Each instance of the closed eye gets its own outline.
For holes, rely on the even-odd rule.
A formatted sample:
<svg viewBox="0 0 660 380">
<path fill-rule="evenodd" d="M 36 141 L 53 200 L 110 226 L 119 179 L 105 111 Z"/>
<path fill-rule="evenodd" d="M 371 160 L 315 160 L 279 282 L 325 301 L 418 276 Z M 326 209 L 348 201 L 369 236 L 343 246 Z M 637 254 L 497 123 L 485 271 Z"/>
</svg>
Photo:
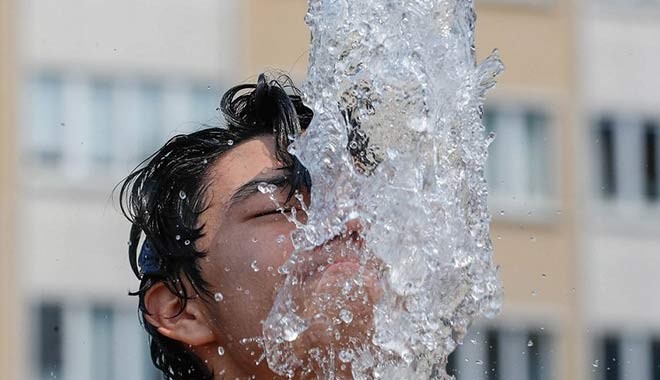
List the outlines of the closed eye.
<svg viewBox="0 0 660 380">
<path fill-rule="evenodd" d="M 286 207 L 288 208 L 279 208 L 265 211 L 254 215 L 253 217 L 256 218 L 269 216 L 271 215 L 284 214 L 288 215 L 292 213 L 292 208 L 290 207 Z M 301 208 L 296 208 L 296 213 L 304 212 Z"/>
</svg>

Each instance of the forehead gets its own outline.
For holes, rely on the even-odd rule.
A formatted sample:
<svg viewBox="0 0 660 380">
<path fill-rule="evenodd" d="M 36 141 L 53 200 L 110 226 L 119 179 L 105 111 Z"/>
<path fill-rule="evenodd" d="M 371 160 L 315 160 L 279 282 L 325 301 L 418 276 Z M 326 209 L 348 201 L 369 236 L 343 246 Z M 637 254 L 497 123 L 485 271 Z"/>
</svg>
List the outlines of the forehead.
<svg viewBox="0 0 660 380">
<path fill-rule="evenodd" d="M 261 176 L 280 166 L 276 158 L 274 138 L 272 135 L 264 135 L 242 142 L 223 154 L 213 165 L 208 174 L 210 194 L 213 204 L 225 204 L 236 190 L 243 185 L 256 177 Z"/>
</svg>

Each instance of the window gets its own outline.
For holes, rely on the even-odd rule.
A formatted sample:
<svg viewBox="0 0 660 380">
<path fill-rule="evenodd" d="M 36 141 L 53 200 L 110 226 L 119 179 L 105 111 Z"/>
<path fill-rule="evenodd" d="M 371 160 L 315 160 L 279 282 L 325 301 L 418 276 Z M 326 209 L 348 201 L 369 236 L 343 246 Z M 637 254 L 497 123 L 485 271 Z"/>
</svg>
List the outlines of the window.
<svg viewBox="0 0 660 380">
<path fill-rule="evenodd" d="M 650 379 L 660 379 L 660 339 L 654 339 L 651 344 L 651 358 Z"/>
<path fill-rule="evenodd" d="M 155 151 L 160 143 L 162 138 L 161 127 L 163 123 L 161 116 L 162 110 L 162 87 L 155 83 L 143 83 L 140 87 L 140 104 L 139 111 L 140 119 L 138 125 L 140 133 L 139 139 L 140 143 L 140 148 L 136 159 L 140 161 Z"/>
<path fill-rule="evenodd" d="M 603 339 L 604 363 L 603 361 L 604 370 L 604 374 L 603 378 L 606 380 L 619 380 L 620 378 L 619 363 L 620 359 L 619 346 L 619 341 L 618 337 L 612 336 L 608 336 Z"/>
<path fill-rule="evenodd" d="M 600 159 L 600 189 L 604 197 L 613 197 L 616 193 L 616 179 L 615 164 L 614 137 L 613 124 L 612 120 L 608 118 L 604 118 L 599 123 L 598 136 L 595 142 L 598 144 Z"/>
<path fill-rule="evenodd" d="M 598 186 L 598 191 L 604 199 L 613 200 L 626 199 L 624 200 L 658 202 L 660 198 L 660 153 L 658 149 L 660 127 L 656 120 L 650 119 L 643 121 L 638 117 L 622 117 L 616 118 L 607 116 L 597 120 L 595 128 L 595 147 L 596 161 L 594 167 L 596 171 L 596 182 Z"/>
<path fill-rule="evenodd" d="M 37 360 L 40 379 L 46 379 L 61 378 L 62 366 L 63 361 L 62 354 L 62 310 L 60 305 L 55 303 L 44 303 L 39 306 L 37 314 L 38 321 L 37 323 L 38 329 L 37 341 L 35 345 L 37 351 Z"/>
<path fill-rule="evenodd" d="M 113 342 L 114 333 L 113 328 L 113 309 L 107 306 L 95 306 L 92 310 L 92 356 L 95 378 L 101 380 L 110 380 L 114 379 L 113 371 L 114 367 Z"/>
<path fill-rule="evenodd" d="M 496 137 L 489 150 L 489 157 L 486 170 L 490 188 L 495 197 L 517 198 L 527 200 L 543 200 L 551 194 L 552 178 L 549 155 L 551 143 L 548 137 L 548 116 L 540 110 L 528 108 L 504 108 L 492 107 L 485 111 L 484 121 L 487 132 L 494 132 Z"/>
<path fill-rule="evenodd" d="M 220 96 L 217 91 L 210 86 L 194 86 L 191 90 L 191 121 L 196 122 L 194 123 L 210 124 L 210 126 L 217 126 L 219 101 Z"/>
<path fill-rule="evenodd" d="M 658 127 L 651 122 L 647 122 L 644 127 L 643 139 L 644 151 L 644 168 L 643 166 L 644 190 L 645 196 L 647 200 L 654 201 L 658 200 L 658 190 L 659 185 L 658 166 L 660 159 L 658 152 Z"/>
<path fill-rule="evenodd" d="M 115 128 L 113 94 L 113 88 L 111 83 L 106 81 L 94 81 L 92 84 L 91 121 L 90 125 L 91 133 L 91 154 L 93 162 L 98 165 L 105 166 L 109 165 L 113 158 L 113 152 L 114 148 L 113 139 L 113 128 Z"/>
<path fill-rule="evenodd" d="M 45 165 L 57 165 L 62 158 L 62 130 L 66 125 L 63 115 L 62 83 L 60 79 L 54 75 L 44 74 L 33 79 L 30 84 L 28 92 L 28 104 L 26 108 L 28 124 L 28 129 L 26 137 L 28 145 L 28 154 L 30 159 L 34 159 Z"/>
<path fill-rule="evenodd" d="M 593 380 L 650 380 L 660 379 L 660 339 L 651 337 L 643 333 L 608 333 L 596 338 L 595 353 L 595 360 L 593 366 Z"/>
<path fill-rule="evenodd" d="M 538 330 L 496 329 L 489 329 L 484 333 L 475 330 L 465 339 L 464 343 L 450 356 L 448 366 L 448 373 L 455 376 L 457 380 L 501 380 L 505 379 L 526 380 L 551 380 L 551 339 L 549 335 Z"/>
</svg>

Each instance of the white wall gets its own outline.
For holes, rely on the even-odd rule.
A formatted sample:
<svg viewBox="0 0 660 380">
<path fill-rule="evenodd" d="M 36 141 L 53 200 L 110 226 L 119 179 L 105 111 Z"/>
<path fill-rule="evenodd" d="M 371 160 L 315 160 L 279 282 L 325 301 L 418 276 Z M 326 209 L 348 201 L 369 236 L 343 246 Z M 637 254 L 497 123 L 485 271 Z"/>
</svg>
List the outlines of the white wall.
<svg viewBox="0 0 660 380">
<path fill-rule="evenodd" d="M 654 8 L 617 7 L 604 10 L 591 9 L 586 16 L 578 21 L 583 41 L 577 55 L 581 57 L 580 77 L 582 81 L 587 110 L 592 111 L 619 109 L 637 112 L 648 112 L 658 115 L 660 110 L 660 75 L 656 72 L 660 66 L 660 5 Z"/>
<path fill-rule="evenodd" d="M 241 52 L 240 48 L 239 21 L 240 0 L 199 0 L 191 1 L 169 0 L 22 0 L 22 54 L 27 65 L 33 67 L 48 66 L 114 72 L 143 72 L 153 75 L 180 75 L 204 78 L 218 78 L 222 75 L 233 77 L 239 72 Z"/>
</svg>

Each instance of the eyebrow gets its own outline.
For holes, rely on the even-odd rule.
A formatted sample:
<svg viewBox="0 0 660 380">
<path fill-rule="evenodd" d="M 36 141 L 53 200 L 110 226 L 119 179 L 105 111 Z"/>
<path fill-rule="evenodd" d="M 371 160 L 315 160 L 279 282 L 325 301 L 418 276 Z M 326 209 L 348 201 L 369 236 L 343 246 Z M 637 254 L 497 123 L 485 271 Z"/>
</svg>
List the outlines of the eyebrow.
<svg viewBox="0 0 660 380">
<path fill-rule="evenodd" d="M 267 184 L 275 185 L 280 190 L 289 185 L 291 180 L 290 174 L 286 173 L 265 177 L 258 177 L 242 185 L 236 190 L 227 203 L 226 209 L 228 210 L 238 204 L 255 195 L 263 193 L 259 189 L 259 185 L 266 183 Z"/>
</svg>

